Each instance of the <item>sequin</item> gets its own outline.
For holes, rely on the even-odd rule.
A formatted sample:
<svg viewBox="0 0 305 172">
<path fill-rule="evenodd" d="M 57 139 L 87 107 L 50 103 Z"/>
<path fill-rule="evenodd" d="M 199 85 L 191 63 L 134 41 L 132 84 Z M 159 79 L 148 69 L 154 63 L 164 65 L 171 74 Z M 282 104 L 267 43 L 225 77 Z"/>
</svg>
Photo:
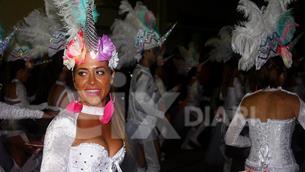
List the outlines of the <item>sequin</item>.
<svg viewBox="0 0 305 172">
<path fill-rule="evenodd" d="M 258 119 L 245 119 L 243 115 L 240 112 L 240 106 L 236 112 L 226 134 L 225 139 L 226 144 L 233 146 L 240 147 L 247 147 L 251 146 L 250 154 L 246 161 L 246 169 L 256 172 L 268 171 L 269 172 L 297 172 L 299 168 L 295 161 L 293 153 L 291 149 L 291 140 L 294 129 L 295 128 L 296 118 L 294 118 L 283 120 L 268 119 L 266 122 L 262 122 Z M 300 108 L 299 113 L 297 119 L 300 124 L 305 128 L 305 105 L 303 101 L 299 98 L 300 104 Z M 248 122 L 249 128 L 249 137 L 240 135 L 241 131 Z"/>
<path fill-rule="evenodd" d="M 77 146 L 72 146 L 73 141 L 74 142 L 76 134 L 76 126 L 77 114 L 71 114 L 66 111 L 61 111 L 52 121 L 49 126 L 46 133 L 44 145 L 43 155 L 43 159 L 41 167 L 41 172 L 52 172 L 56 171 L 69 172 L 78 172 L 83 171 L 98 172 L 121 171 L 119 165 L 123 160 L 126 151 L 124 146 L 112 157 L 108 157 L 108 151 L 103 147 L 97 144 L 91 143 L 83 143 Z"/>
</svg>

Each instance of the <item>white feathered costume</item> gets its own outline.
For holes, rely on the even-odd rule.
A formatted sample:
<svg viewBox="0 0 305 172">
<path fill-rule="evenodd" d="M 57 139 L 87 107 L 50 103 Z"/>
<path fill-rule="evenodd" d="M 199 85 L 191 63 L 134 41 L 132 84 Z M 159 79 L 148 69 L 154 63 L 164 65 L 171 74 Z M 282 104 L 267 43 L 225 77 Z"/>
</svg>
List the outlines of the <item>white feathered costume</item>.
<svg viewBox="0 0 305 172">
<path fill-rule="evenodd" d="M 292 38 L 295 30 L 296 25 L 293 18 L 290 14 L 290 12 L 287 8 L 288 4 L 293 0 L 266 0 L 269 4 L 259 9 L 256 4 L 249 0 L 239 0 L 238 10 L 244 13 L 248 20 L 237 25 L 234 30 L 232 36 L 232 47 L 233 51 L 241 55 L 242 57 L 239 61 L 239 69 L 247 71 L 253 66 L 255 65 L 257 70 L 261 68 L 266 62 L 269 58 L 274 56 L 281 55 L 286 66 L 290 67 L 292 62 L 291 55 L 289 51 L 289 46 L 288 44 Z"/>
<path fill-rule="evenodd" d="M 175 26 L 174 24 L 169 31 L 165 35 L 161 37 L 156 29 L 156 19 L 153 13 L 144 6 L 141 2 L 137 2 L 134 8 L 131 6 L 127 0 L 122 0 L 119 9 L 119 14 L 121 15 L 127 13 L 127 14 L 124 20 L 116 19 L 112 27 L 112 38 L 118 50 L 120 58 L 119 67 L 130 64 L 136 60 L 139 61 L 142 57 L 141 52 L 155 47 L 160 47 L 165 41 Z"/>
</svg>

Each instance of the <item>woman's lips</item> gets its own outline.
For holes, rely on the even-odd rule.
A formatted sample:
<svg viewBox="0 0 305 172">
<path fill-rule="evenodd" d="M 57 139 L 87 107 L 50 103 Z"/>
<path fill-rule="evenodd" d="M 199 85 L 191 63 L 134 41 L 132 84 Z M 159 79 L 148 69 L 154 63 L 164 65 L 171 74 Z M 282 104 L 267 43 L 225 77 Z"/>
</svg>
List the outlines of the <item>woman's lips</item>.
<svg viewBox="0 0 305 172">
<path fill-rule="evenodd" d="M 101 92 L 101 90 L 95 90 L 97 89 L 93 90 L 84 90 L 85 94 L 88 96 L 99 96 Z"/>
</svg>

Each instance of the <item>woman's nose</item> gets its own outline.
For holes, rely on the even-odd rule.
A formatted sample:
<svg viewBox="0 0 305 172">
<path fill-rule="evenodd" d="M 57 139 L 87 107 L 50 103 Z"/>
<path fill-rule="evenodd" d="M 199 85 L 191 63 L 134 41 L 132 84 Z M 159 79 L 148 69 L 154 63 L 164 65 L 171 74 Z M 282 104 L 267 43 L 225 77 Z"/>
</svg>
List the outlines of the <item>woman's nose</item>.
<svg viewBox="0 0 305 172">
<path fill-rule="evenodd" d="M 96 81 L 95 75 L 92 73 L 89 75 L 89 84 L 90 84 L 94 85 Z"/>
</svg>

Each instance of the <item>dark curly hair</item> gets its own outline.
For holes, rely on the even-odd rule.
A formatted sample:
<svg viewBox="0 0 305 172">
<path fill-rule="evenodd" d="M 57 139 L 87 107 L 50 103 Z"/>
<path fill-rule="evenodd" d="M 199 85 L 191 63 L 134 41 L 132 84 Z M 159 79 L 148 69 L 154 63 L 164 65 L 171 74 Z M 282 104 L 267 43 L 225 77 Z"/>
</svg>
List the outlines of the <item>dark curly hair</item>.
<svg viewBox="0 0 305 172">
<path fill-rule="evenodd" d="M 271 58 L 263 65 L 261 69 L 257 71 L 257 83 L 259 88 L 264 88 L 268 87 L 275 88 L 283 85 L 286 77 L 287 77 L 287 69 L 284 64 L 282 59 L 280 56 L 276 56 Z"/>
</svg>

